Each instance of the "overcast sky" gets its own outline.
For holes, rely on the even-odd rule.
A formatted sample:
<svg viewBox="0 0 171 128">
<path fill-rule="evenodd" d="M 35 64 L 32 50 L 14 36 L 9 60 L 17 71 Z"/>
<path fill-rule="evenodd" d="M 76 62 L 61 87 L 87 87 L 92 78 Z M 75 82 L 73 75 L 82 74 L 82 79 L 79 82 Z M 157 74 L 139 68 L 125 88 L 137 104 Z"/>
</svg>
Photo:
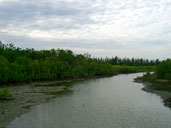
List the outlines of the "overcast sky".
<svg viewBox="0 0 171 128">
<path fill-rule="evenodd" d="M 117 55 L 121 57 L 140 57 L 152 59 L 157 59 L 155 58 L 163 59 L 171 57 L 171 0 L 0 0 L 0 40 L 4 43 L 13 43 L 15 46 L 25 48 L 45 49 L 58 48 L 70 49 L 74 51 L 74 53 L 85 53 L 87 52 L 96 57 L 109 57 Z"/>
</svg>

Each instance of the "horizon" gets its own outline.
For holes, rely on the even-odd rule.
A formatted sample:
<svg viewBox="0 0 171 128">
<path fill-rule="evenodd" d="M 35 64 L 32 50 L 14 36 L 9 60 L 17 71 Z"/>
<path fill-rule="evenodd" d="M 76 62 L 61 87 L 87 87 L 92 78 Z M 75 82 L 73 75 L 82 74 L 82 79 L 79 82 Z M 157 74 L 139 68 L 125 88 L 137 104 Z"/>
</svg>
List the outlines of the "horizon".
<svg viewBox="0 0 171 128">
<path fill-rule="evenodd" d="M 122 1 L 116 0 L 88 0 L 84 1 L 72 0 L 60 0 L 56 1 L 50 0 L 10 0 L 0 0 L 0 40 L 5 44 L 13 43 L 15 46 L 23 49 L 28 48 L 34 48 L 35 50 L 48 49 L 46 50 L 55 49 L 68 49 L 73 51 L 74 53 L 79 54 L 89 53 L 93 57 L 113 57 L 117 56 L 123 58 L 133 58 L 158 59 L 163 60 L 171 57 L 171 17 L 171 0 L 160 0 L 156 1 L 154 0 L 150 1 L 144 0 L 127 0 Z"/>
<path fill-rule="evenodd" d="M 73 54 L 76 55 L 84 55 L 82 56 L 86 55 L 84 56 L 88 55 L 91 57 L 89 58 L 96 59 L 107 59 L 105 58 L 110 59 L 117 57 L 120 59 L 140 59 L 152 61 L 158 60 L 161 61 L 169 59 L 169 58 L 161 60 L 157 58 L 155 59 L 142 58 L 138 57 L 121 57 L 117 55 L 114 55 L 110 57 L 106 56 L 107 57 L 97 57 L 93 56 L 87 52 L 88 53 L 84 52 L 86 53 L 75 53 L 75 52 L 70 49 L 65 49 L 59 48 L 53 49 L 55 48 L 47 49 L 41 49 L 27 48 L 21 48 L 16 46 L 12 43 L 7 44 L 9 43 L 5 44 L 1 41 L 0 42 L 1 43 L 7 46 L 8 45 L 9 47 L 10 44 L 14 45 L 12 46 L 17 49 L 18 48 L 20 48 L 22 50 L 33 49 L 35 51 L 52 50 L 63 50 L 67 51 L 68 50 L 72 51 Z"/>
</svg>

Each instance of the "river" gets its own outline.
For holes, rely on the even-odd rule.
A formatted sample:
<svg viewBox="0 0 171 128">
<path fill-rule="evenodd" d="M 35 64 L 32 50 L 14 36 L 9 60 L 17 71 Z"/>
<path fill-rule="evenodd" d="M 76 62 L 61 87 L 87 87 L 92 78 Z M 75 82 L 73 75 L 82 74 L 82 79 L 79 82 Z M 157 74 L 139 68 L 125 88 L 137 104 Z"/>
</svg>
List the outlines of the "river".
<svg viewBox="0 0 171 128">
<path fill-rule="evenodd" d="M 140 89 L 144 86 L 142 84 L 133 82 L 134 78 L 143 74 L 141 73 L 137 73 L 135 74 L 127 74 L 119 75 L 111 77 L 96 79 L 89 80 L 80 82 L 76 84 L 72 87 L 72 93 L 67 94 L 56 98 L 51 101 L 51 102 L 33 107 L 29 113 L 23 115 L 15 120 L 9 124 L 8 128 L 171 128 L 171 110 L 163 105 L 161 98 L 155 94 L 145 92 Z"/>
</svg>

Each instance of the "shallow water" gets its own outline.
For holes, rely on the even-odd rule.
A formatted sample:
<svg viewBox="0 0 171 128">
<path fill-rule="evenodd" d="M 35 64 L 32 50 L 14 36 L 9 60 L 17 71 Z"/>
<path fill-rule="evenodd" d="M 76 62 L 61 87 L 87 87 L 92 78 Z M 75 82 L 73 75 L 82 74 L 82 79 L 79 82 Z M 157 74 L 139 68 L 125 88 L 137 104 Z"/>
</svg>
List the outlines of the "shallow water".
<svg viewBox="0 0 171 128">
<path fill-rule="evenodd" d="M 81 82 L 72 87 L 73 93 L 71 93 L 58 97 L 51 102 L 37 106 L 33 107 L 30 112 L 14 120 L 7 128 L 171 128 L 171 112 L 169 108 L 163 106 L 161 98 L 155 94 L 147 93 L 141 90 L 143 86 L 142 84 L 133 82 L 133 79 L 143 74 L 139 73 L 137 74 L 121 75 L 105 78 L 90 80 Z"/>
</svg>

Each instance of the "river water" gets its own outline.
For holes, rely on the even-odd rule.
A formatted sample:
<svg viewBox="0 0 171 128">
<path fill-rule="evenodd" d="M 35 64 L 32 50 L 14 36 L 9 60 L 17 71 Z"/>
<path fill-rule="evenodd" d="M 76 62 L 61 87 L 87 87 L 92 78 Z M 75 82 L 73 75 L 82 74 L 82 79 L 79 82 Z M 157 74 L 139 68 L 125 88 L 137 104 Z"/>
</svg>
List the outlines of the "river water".
<svg viewBox="0 0 171 128">
<path fill-rule="evenodd" d="M 171 110 L 163 105 L 161 98 L 155 94 L 148 93 L 141 90 L 143 86 L 142 84 L 133 82 L 133 79 L 137 77 L 142 75 L 142 73 L 135 74 L 121 75 L 110 77 L 90 80 L 84 81 L 78 83 L 72 87 L 73 92 L 56 98 L 50 102 L 46 104 L 39 105 L 32 108 L 30 112 L 14 120 L 7 128 L 171 128 Z"/>
</svg>

